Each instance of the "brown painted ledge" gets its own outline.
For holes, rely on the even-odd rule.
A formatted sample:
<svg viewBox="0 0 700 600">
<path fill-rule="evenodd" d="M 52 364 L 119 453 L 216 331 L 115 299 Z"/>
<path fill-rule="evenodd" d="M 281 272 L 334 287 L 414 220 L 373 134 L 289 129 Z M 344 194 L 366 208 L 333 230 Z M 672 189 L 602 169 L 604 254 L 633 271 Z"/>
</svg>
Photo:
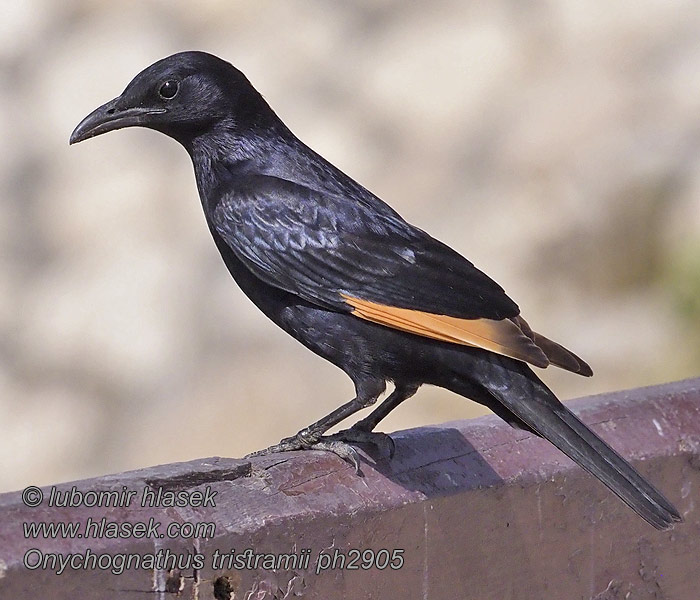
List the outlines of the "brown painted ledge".
<svg viewBox="0 0 700 600">
<path fill-rule="evenodd" d="M 512 429 L 493 416 L 395 433 L 396 453 L 394 460 L 365 460 L 362 478 L 338 458 L 322 452 L 293 453 L 251 460 L 212 458 L 156 467 L 60 485 L 56 490 L 138 492 L 129 507 L 47 507 L 51 488 L 43 488 L 44 502 L 34 509 L 24 506 L 20 492 L 0 495 L 0 599 L 135 599 L 153 598 L 273 600 L 286 598 L 351 599 L 376 598 L 587 600 L 691 599 L 700 597 L 700 389 L 700 379 L 575 400 L 571 404 L 581 417 L 630 460 L 678 506 L 686 521 L 668 532 L 655 531 L 597 482 L 544 441 Z M 84 523 L 89 519 L 116 523 L 161 522 L 158 532 L 164 534 L 169 523 L 214 524 L 216 533 L 211 539 L 107 537 L 53 539 L 25 537 L 23 523 L 51 522 Z M 143 489 L 188 493 L 192 503 L 205 498 L 208 487 L 216 507 L 140 507 Z M 127 554 L 144 561 L 160 552 L 162 558 L 194 561 L 180 572 L 134 565 L 115 576 Z M 288 554 L 289 563 L 278 568 L 247 568 L 252 554 Z M 52 560 L 59 554 L 74 561 L 60 575 L 53 573 L 61 567 L 27 569 L 23 561 Z M 213 569 L 212 560 L 216 549 L 222 554 L 234 549 L 242 562 Z M 102 561 L 103 570 L 82 567 L 88 550 Z M 197 558 L 204 563 L 200 569 L 193 568 Z"/>
</svg>

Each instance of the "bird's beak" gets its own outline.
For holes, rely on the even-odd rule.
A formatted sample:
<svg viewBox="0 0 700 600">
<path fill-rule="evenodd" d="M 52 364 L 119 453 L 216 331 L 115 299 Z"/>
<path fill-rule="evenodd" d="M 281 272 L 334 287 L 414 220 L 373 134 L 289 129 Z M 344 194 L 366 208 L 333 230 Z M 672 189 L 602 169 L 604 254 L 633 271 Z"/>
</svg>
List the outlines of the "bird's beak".
<svg viewBox="0 0 700 600">
<path fill-rule="evenodd" d="M 130 126 L 145 125 L 148 116 L 166 112 L 165 108 L 151 108 L 143 107 L 119 108 L 118 104 L 121 97 L 117 97 L 96 109 L 81 121 L 70 136 L 69 144 L 74 144 L 98 135 L 114 130 Z"/>
</svg>

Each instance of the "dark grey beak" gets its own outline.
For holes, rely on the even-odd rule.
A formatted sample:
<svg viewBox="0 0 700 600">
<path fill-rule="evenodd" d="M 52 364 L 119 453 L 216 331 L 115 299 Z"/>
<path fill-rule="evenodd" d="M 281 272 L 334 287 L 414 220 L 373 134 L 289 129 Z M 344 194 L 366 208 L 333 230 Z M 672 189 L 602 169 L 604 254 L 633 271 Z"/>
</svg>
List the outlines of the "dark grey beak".
<svg viewBox="0 0 700 600">
<path fill-rule="evenodd" d="M 165 108 L 157 108 L 135 107 L 120 109 L 118 104 L 121 97 L 117 97 L 96 109 L 81 121 L 70 136 L 69 144 L 74 144 L 98 135 L 121 128 L 146 124 L 148 116 L 166 112 Z"/>
</svg>

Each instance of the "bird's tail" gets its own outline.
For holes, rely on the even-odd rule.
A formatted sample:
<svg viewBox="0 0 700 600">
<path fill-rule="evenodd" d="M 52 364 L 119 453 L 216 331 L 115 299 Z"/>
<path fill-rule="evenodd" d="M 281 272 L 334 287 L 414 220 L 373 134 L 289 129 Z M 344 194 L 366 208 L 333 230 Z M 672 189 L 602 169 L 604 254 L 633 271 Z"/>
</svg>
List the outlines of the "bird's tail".
<svg viewBox="0 0 700 600">
<path fill-rule="evenodd" d="M 499 359 L 490 362 L 489 373 L 480 372 L 479 383 L 499 405 L 494 411 L 501 416 L 515 416 L 508 420 L 511 424 L 522 425 L 549 441 L 579 465 L 601 481 L 641 517 L 658 529 L 666 529 L 682 519 L 676 508 L 626 461 L 568 410 L 525 364 L 518 363 L 514 371 L 515 361 L 510 361 L 507 370 Z M 474 380 L 468 383 L 468 389 L 473 390 Z"/>
</svg>

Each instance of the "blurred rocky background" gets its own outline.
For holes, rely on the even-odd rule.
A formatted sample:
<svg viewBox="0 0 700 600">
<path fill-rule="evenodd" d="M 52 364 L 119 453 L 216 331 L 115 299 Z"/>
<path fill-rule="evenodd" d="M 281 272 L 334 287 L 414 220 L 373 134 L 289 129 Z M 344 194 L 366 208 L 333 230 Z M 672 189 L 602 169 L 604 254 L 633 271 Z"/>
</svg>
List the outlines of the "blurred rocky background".
<svg viewBox="0 0 700 600">
<path fill-rule="evenodd" d="M 345 374 L 305 350 L 259 314 L 229 278 L 205 226 L 188 157 L 173 141 L 147 130 L 124 130 L 69 148 L 67 138 L 81 117 L 120 92 L 137 72 L 162 56 L 186 49 L 208 50 L 238 65 L 300 138 L 398 209 L 407 218 L 466 255 L 505 287 L 534 327 L 585 356 L 597 373 L 592 380 L 550 370 L 541 374 L 563 398 L 678 379 L 700 373 L 700 11 L 694 1 L 572 2 L 359 1 L 186 1 L 6 0 L 0 7 L 0 331 L 0 490 L 210 455 L 238 456 L 291 434 L 350 398 L 353 390 Z M 386 431 L 482 414 L 484 409 L 442 390 L 426 388 L 387 419 Z"/>
</svg>

